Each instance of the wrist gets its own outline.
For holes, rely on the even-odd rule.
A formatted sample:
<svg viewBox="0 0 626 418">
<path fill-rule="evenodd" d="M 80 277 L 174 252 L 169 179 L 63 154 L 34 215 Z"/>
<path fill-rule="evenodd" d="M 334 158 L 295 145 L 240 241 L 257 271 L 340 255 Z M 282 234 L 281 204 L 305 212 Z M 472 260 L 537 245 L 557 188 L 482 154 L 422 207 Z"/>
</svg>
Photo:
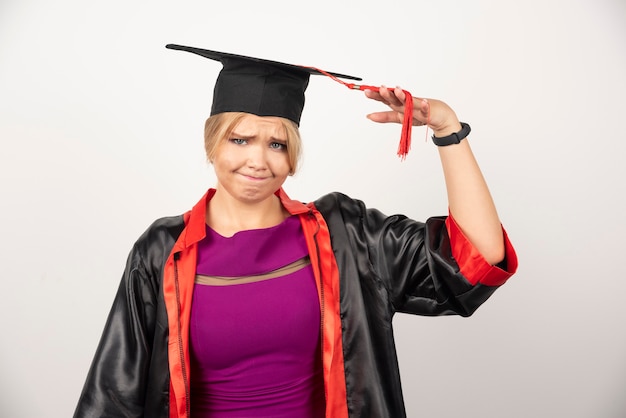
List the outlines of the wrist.
<svg viewBox="0 0 626 418">
<path fill-rule="evenodd" d="M 460 129 L 445 136 L 440 136 L 436 134 L 432 136 L 433 143 L 436 145 L 441 147 L 460 143 L 464 139 L 468 136 L 471 131 L 470 127 L 467 123 L 459 122 Z"/>
<path fill-rule="evenodd" d="M 458 120 L 445 126 L 436 128 L 432 128 L 433 130 L 433 135 L 438 138 L 440 138 L 448 136 L 460 131 L 462 127 L 461 123 Z"/>
</svg>

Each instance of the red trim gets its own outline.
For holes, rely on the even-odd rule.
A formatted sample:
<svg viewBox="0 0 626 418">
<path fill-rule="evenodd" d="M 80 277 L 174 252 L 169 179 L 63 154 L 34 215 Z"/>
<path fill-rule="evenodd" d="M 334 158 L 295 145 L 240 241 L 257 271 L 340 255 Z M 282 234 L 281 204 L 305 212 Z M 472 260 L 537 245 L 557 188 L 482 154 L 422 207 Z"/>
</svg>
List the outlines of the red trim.
<svg viewBox="0 0 626 418">
<path fill-rule="evenodd" d="M 331 245 L 330 234 L 326 222 L 311 203 L 310 208 L 314 216 L 300 215 L 301 220 L 309 251 L 314 272 L 317 280 L 322 312 L 322 348 L 326 403 L 326 418 L 348 418 L 347 400 L 340 314 L 340 303 L 339 272 Z"/>
<path fill-rule="evenodd" d="M 507 236 L 506 231 L 502 228 L 505 246 L 506 271 L 500 268 L 489 264 L 463 233 L 450 213 L 445 223 L 448 232 L 452 254 L 460 268 L 461 273 L 472 285 L 481 284 L 491 286 L 498 286 L 503 284 L 517 271 L 518 261 L 515 251 Z"/>
<path fill-rule="evenodd" d="M 169 395 L 169 414 L 170 418 L 177 418 L 178 416 L 178 411 L 176 407 L 175 408 L 176 402 L 176 398 L 174 388 L 171 380 L 170 378 Z"/>
<path fill-rule="evenodd" d="M 175 244 L 165 264 L 163 282 L 164 297 L 168 319 L 169 336 L 168 341 L 168 358 L 170 374 L 170 418 L 189 418 L 187 409 L 190 375 L 189 342 L 189 326 L 194 279 L 196 270 L 197 243 L 206 236 L 206 209 L 208 200 L 215 194 L 214 189 L 208 191 L 192 209 L 184 215 L 184 221 L 186 225 Z M 174 257 L 175 253 L 180 254 L 175 262 Z"/>
<path fill-rule="evenodd" d="M 322 349 L 326 403 L 326 418 L 348 418 L 347 395 L 345 377 L 340 310 L 339 272 L 330 239 L 330 233 L 324 219 L 313 204 L 305 205 L 300 202 L 291 200 L 281 188 L 276 194 L 280 197 L 283 206 L 293 215 L 299 215 L 307 244 L 318 289 L 322 318 Z"/>
<path fill-rule="evenodd" d="M 188 418 L 187 411 L 190 375 L 189 348 L 189 322 L 192 296 L 196 265 L 196 245 L 178 251 L 174 250 L 170 255 L 165 265 L 163 286 L 164 296 L 168 320 L 169 333 L 168 342 L 168 356 L 172 394 L 170 394 L 170 399 L 174 399 L 175 404 L 170 403 L 170 417 Z M 174 261 L 174 254 L 179 253 L 178 259 Z M 184 240 L 185 236 L 181 234 L 180 240 Z"/>
</svg>

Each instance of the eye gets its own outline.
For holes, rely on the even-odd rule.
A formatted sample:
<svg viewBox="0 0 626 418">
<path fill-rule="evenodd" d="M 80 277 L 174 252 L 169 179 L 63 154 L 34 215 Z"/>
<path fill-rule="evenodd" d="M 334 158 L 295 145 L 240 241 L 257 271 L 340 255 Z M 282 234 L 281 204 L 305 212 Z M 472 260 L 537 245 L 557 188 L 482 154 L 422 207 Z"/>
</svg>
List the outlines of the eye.
<svg viewBox="0 0 626 418">
<path fill-rule="evenodd" d="M 286 143 L 278 142 L 271 142 L 269 146 L 272 149 L 283 151 L 284 151 L 287 149 L 287 145 Z"/>
<path fill-rule="evenodd" d="M 230 141 L 235 144 L 238 145 L 245 145 L 247 142 L 247 140 L 239 138 L 231 138 Z"/>
</svg>

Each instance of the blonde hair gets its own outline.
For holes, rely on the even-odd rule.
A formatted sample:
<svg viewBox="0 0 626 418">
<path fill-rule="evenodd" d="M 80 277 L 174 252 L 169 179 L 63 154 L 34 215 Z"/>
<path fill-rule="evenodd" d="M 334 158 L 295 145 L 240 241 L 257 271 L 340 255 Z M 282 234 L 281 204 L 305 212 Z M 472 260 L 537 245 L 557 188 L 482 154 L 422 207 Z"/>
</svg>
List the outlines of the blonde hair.
<svg viewBox="0 0 626 418">
<path fill-rule="evenodd" d="M 209 117 L 205 122 L 204 137 L 205 150 L 208 161 L 212 162 L 218 147 L 223 141 L 227 140 L 229 136 L 242 118 L 249 114 L 242 112 L 224 112 Z M 285 118 L 279 117 L 285 130 L 286 135 L 288 160 L 290 167 L 290 175 L 294 175 L 297 170 L 302 148 L 301 138 L 298 127 L 293 121 Z"/>
</svg>

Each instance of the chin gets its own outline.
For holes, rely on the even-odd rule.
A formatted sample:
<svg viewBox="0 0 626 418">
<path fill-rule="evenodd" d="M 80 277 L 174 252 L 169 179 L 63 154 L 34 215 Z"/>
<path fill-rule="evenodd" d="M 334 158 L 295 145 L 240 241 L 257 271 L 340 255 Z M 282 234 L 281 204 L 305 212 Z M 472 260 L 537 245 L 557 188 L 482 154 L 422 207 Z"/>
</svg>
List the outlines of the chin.
<svg viewBox="0 0 626 418">
<path fill-rule="evenodd" d="M 239 200 L 248 203 L 258 203 L 264 201 L 269 198 L 275 193 L 264 190 L 260 190 L 252 188 L 247 188 L 249 189 L 243 191 L 239 195 Z"/>
</svg>

